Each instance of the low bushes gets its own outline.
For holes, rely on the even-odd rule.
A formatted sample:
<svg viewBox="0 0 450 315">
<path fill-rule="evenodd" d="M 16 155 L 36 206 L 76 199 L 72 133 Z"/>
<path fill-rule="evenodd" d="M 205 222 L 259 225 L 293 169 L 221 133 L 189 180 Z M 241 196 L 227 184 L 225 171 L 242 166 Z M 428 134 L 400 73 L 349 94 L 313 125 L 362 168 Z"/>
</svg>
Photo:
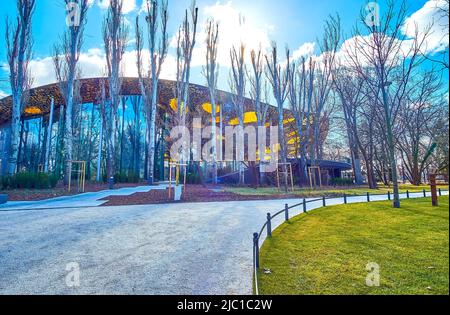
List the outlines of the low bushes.
<svg viewBox="0 0 450 315">
<path fill-rule="evenodd" d="M 201 184 L 201 178 L 199 174 L 193 173 L 187 173 L 186 178 L 186 180 L 187 184 L 196 185 Z"/>
<path fill-rule="evenodd" d="M 138 183 L 140 179 L 138 174 L 131 172 L 125 173 L 127 172 L 120 172 L 122 173 L 117 173 L 114 177 L 115 183 Z"/>
<path fill-rule="evenodd" d="M 331 180 L 331 185 L 336 186 L 349 186 L 353 185 L 353 181 L 352 179 L 344 178 L 334 178 L 332 179 Z"/>
<path fill-rule="evenodd" d="M 2 176 L 0 180 L 0 187 L 2 190 L 11 189 L 46 189 L 55 188 L 58 182 L 58 178 L 55 174 L 37 173 L 24 172 L 20 172 L 16 174 L 11 176 L 10 175 Z"/>
</svg>

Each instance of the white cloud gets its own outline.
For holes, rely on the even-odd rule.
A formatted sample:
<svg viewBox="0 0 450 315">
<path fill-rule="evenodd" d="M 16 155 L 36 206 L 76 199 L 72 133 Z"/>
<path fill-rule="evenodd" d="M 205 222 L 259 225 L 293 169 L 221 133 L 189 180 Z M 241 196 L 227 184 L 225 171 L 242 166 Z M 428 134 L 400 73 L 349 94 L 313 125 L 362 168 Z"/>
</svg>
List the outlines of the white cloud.
<svg viewBox="0 0 450 315">
<path fill-rule="evenodd" d="M 105 55 L 103 50 L 98 48 L 91 49 L 86 53 L 81 53 L 79 60 L 79 68 L 81 71 L 81 75 L 83 78 L 105 76 L 106 72 L 106 62 Z"/>
<path fill-rule="evenodd" d="M 263 26 L 258 26 L 252 21 L 244 16 L 245 23 L 241 24 L 240 21 L 241 15 L 239 11 L 233 7 L 232 2 L 222 3 L 219 1 L 213 5 L 203 7 L 199 15 L 204 19 L 199 24 L 199 30 L 197 36 L 197 43 L 193 53 L 192 67 L 200 67 L 205 65 L 206 61 L 206 46 L 205 42 L 206 38 L 206 22 L 208 18 L 214 19 L 214 21 L 219 23 L 219 44 L 217 61 L 221 67 L 229 67 L 231 63 L 230 60 L 230 50 L 233 45 L 238 46 L 241 41 L 246 44 L 246 61 L 250 63 L 250 51 L 253 49 L 257 50 L 260 46 L 265 52 L 270 46 L 270 42 L 269 34 L 271 26 L 267 25 Z M 176 35 L 171 40 L 171 48 L 177 47 Z"/>
<path fill-rule="evenodd" d="M 137 6 L 136 4 L 136 0 L 123 0 L 123 5 L 122 10 L 124 14 L 127 14 L 135 10 Z M 108 9 L 108 8 L 110 4 L 110 0 L 97 0 L 97 4 L 99 8 L 104 10 Z M 93 1 L 95 0 L 90 0 Z"/>
<path fill-rule="evenodd" d="M 293 51 L 292 56 L 293 60 L 297 60 L 302 58 L 303 57 L 307 58 L 308 57 L 314 54 L 316 43 L 314 42 L 307 42 L 300 46 L 297 50 Z"/>
<path fill-rule="evenodd" d="M 8 94 L 2 90 L 0 90 L 0 99 L 4 98 L 5 97 L 9 96 L 9 94 Z"/>
<path fill-rule="evenodd" d="M 419 36 L 423 35 L 428 29 L 430 30 L 426 43 L 425 53 L 434 53 L 444 51 L 449 45 L 448 29 L 449 25 L 448 17 L 444 15 L 442 11 L 438 8 L 448 8 L 448 1 L 442 0 L 428 0 L 423 7 L 406 19 L 402 31 L 403 33 L 410 38 L 414 38 L 418 30 Z"/>
<path fill-rule="evenodd" d="M 122 74 L 127 77 L 136 77 L 138 76 L 136 60 L 136 50 L 126 51 L 122 60 Z M 174 80 L 176 79 L 176 58 L 172 55 L 169 54 L 166 58 L 162 67 L 160 77 L 161 79 Z M 142 54 L 144 72 L 149 69 L 149 64 L 150 54 L 147 49 L 143 49 Z"/>
<path fill-rule="evenodd" d="M 106 66 L 103 51 L 100 49 L 91 49 L 84 53 L 81 53 L 78 65 L 81 71 L 81 78 L 103 76 L 105 71 Z M 56 79 L 52 56 L 44 58 L 32 60 L 29 65 L 30 72 L 33 77 L 33 87 L 35 87 L 55 83 Z"/>
<path fill-rule="evenodd" d="M 352 58 L 356 57 L 361 65 L 372 65 L 373 61 L 373 56 L 376 55 L 375 46 L 373 35 L 367 35 L 363 36 L 359 35 L 360 36 L 351 37 L 344 41 L 341 47 L 337 52 L 336 59 L 340 66 L 348 66 L 352 65 Z M 389 55 L 390 59 L 387 61 L 393 65 L 400 62 L 403 58 L 407 58 L 412 51 L 413 40 L 409 39 L 403 40 L 395 40 L 393 45 L 399 48 L 399 54 L 395 53 Z M 390 36 L 383 39 L 387 42 L 391 40 Z M 322 55 L 316 58 L 319 60 L 324 56 Z M 396 53 L 397 49 L 392 49 Z"/>
<path fill-rule="evenodd" d="M 423 52 L 427 54 L 431 54 L 448 49 L 449 44 L 448 31 L 448 19 L 444 17 L 439 8 L 448 5 L 445 0 L 429 0 L 422 8 L 415 12 L 405 20 L 401 30 L 406 39 L 396 41 L 396 45 L 401 45 L 399 50 L 403 53 L 395 60 L 390 60 L 391 63 L 399 62 L 401 58 L 407 58 L 412 51 L 415 36 L 417 31 L 420 40 L 425 31 L 429 31 L 424 45 Z M 344 41 L 337 55 L 340 64 L 345 66 L 350 62 L 348 55 L 354 55 L 356 51 L 363 51 L 369 55 L 373 49 L 373 40 L 371 35 L 351 37 Z M 369 63 L 366 57 L 363 53 L 358 53 L 358 59 L 363 65 Z M 316 58 L 320 59 L 320 56 Z"/>
<path fill-rule="evenodd" d="M 29 68 L 33 81 L 32 87 L 35 87 L 53 83 L 56 81 L 55 77 L 54 66 L 53 62 L 52 57 L 43 58 L 31 60 L 29 64 Z"/>
<path fill-rule="evenodd" d="M 78 66 L 81 71 L 81 77 L 83 78 L 102 77 L 106 75 L 106 64 L 104 51 L 99 48 L 95 48 L 80 54 Z M 33 87 L 35 87 L 55 83 L 56 79 L 52 57 L 47 57 L 45 58 L 32 60 L 29 65 L 30 71 L 33 76 Z M 128 77 L 137 77 L 136 54 L 136 50 L 126 51 L 123 57 L 121 66 L 122 74 Z M 161 75 L 161 79 L 165 79 L 174 80 L 176 76 L 176 58 L 171 55 L 168 55 L 162 68 Z M 147 50 L 143 50 L 143 56 L 144 68 L 148 69 L 149 51 Z"/>
<path fill-rule="evenodd" d="M 81 71 L 81 78 L 104 76 L 106 67 L 106 64 L 104 56 L 104 52 L 100 49 L 91 49 L 86 52 L 80 54 L 78 66 Z M 32 60 L 29 65 L 30 72 L 33 77 L 33 87 L 35 87 L 55 83 L 56 79 L 52 57 L 43 58 Z"/>
<path fill-rule="evenodd" d="M 424 53 L 431 54 L 448 49 L 449 44 L 448 29 L 448 20 L 438 8 L 448 7 L 448 3 L 444 0 L 429 0 L 423 7 L 414 13 L 404 21 L 402 32 L 407 38 L 403 40 L 396 40 L 395 44 L 399 46 L 401 54 L 397 55 L 395 60 L 391 59 L 389 62 L 393 64 L 400 62 L 402 58 L 406 58 L 411 54 L 417 29 L 419 33 L 419 39 L 432 24 L 431 30 L 426 38 Z M 336 60 L 340 66 L 350 66 L 352 62 L 349 57 L 349 55 L 353 56 L 356 52 L 359 62 L 363 65 L 367 65 L 371 64 L 367 58 L 373 53 L 374 46 L 372 35 L 350 37 L 343 42 L 336 55 Z M 292 52 L 292 56 L 293 60 L 299 59 L 304 56 L 311 56 L 316 63 L 316 67 L 320 67 L 324 57 L 323 53 L 319 55 L 315 55 L 316 43 L 310 42 L 302 45 L 296 50 Z M 366 54 L 361 54 L 362 50 Z M 385 41 L 389 41 L 388 37 Z"/>
</svg>

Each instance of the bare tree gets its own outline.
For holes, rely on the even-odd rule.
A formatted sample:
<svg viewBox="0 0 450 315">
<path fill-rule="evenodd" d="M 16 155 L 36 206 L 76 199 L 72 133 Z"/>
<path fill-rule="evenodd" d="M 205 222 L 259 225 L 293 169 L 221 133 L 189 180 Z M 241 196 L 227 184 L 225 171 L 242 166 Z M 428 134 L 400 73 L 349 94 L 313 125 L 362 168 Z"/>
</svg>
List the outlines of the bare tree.
<svg viewBox="0 0 450 315">
<path fill-rule="evenodd" d="M 360 150 L 357 119 L 359 111 L 362 107 L 366 94 L 364 94 L 364 80 L 360 77 L 353 77 L 351 72 L 343 66 L 338 66 L 334 74 L 334 87 L 339 97 L 343 113 L 349 147 L 354 175 L 355 184 L 359 185 L 363 184 L 363 180 L 361 168 Z M 370 180 L 369 185 L 372 189 L 375 183 Z"/>
<path fill-rule="evenodd" d="M 175 89 L 177 116 L 176 118 L 178 125 L 183 127 L 186 125 L 186 121 L 189 105 L 189 92 L 190 80 L 191 64 L 193 52 L 196 43 L 198 16 L 198 8 L 193 0 L 190 10 L 186 10 L 184 19 L 179 29 L 177 36 L 177 65 L 176 84 Z M 186 152 L 182 152 L 181 157 L 186 158 Z M 185 149 L 183 145 L 183 150 Z"/>
<path fill-rule="evenodd" d="M 439 77 L 435 71 L 429 71 L 414 79 L 414 89 L 408 95 L 404 102 L 403 107 L 399 112 L 399 116 L 396 125 L 398 129 L 397 135 L 397 144 L 403 163 L 405 170 L 405 174 L 409 181 L 414 185 L 421 185 L 424 173 L 430 163 L 432 155 L 436 149 L 437 145 L 431 131 L 434 127 L 441 113 L 441 106 L 439 106 L 440 98 L 439 92 L 442 86 Z"/>
<path fill-rule="evenodd" d="M 32 80 L 28 67 L 32 52 L 33 41 L 31 36 L 32 18 L 35 7 L 35 0 L 17 0 L 16 2 L 18 13 L 15 25 L 11 24 L 7 17 L 5 32 L 7 55 L 8 64 L 10 73 L 9 77 L 12 95 L 11 138 L 8 165 L 8 173 L 13 174 L 16 172 L 18 159 L 20 126 L 21 117 L 24 107 L 26 95 L 26 91 L 30 88 Z"/>
<path fill-rule="evenodd" d="M 290 53 L 288 48 L 286 48 L 286 64 L 283 68 L 278 57 L 278 51 L 276 43 L 273 41 L 271 54 L 265 56 L 267 66 L 266 75 L 272 87 L 274 97 L 277 103 L 278 113 L 278 128 L 281 160 L 284 178 L 286 192 L 288 188 L 288 180 L 287 169 L 285 164 L 287 161 L 287 150 L 285 138 L 284 123 L 284 106 L 288 93 L 288 86 L 291 68 L 290 61 Z"/>
<path fill-rule="evenodd" d="M 147 148 L 147 179 L 149 186 L 154 183 L 155 144 L 156 140 L 156 117 L 158 97 L 158 83 L 162 67 L 168 51 L 168 37 L 167 33 L 168 15 L 168 2 L 164 0 L 159 0 L 155 1 L 146 0 L 146 9 L 147 39 L 150 57 L 149 64 L 149 70 L 147 74 L 143 74 L 143 59 L 142 52 L 144 44 L 143 41 L 143 34 L 139 24 L 139 15 L 136 19 L 136 39 L 137 65 L 140 87 L 143 101 L 147 127 L 147 131 L 146 136 L 148 145 Z"/>
<path fill-rule="evenodd" d="M 64 172 L 64 182 L 68 184 L 68 177 L 70 173 L 73 157 L 73 125 L 74 98 L 74 87 L 76 78 L 79 73 L 77 66 L 83 41 L 83 33 L 87 20 L 88 0 L 76 0 L 78 1 L 65 0 L 67 10 L 71 9 L 71 5 L 76 4 L 75 8 L 78 19 L 69 21 L 68 28 L 61 39 L 61 44 L 54 44 L 54 50 L 53 61 L 57 80 L 66 105 L 64 139 L 65 158 L 66 162 Z"/>
<path fill-rule="evenodd" d="M 358 118 L 356 122 L 356 129 L 355 138 L 354 138 L 357 142 L 361 153 L 363 157 L 365 166 L 368 183 L 371 189 L 375 189 L 378 187 L 377 180 L 375 176 L 375 170 L 374 161 L 375 157 L 376 127 L 376 122 L 374 118 L 376 115 L 376 109 L 370 101 L 374 98 L 370 98 L 368 101 L 364 102 L 359 112 Z"/>
<path fill-rule="evenodd" d="M 231 90 L 233 94 L 232 98 L 235 111 L 237 115 L 240 127 L 243 132 L 244 128 L 245 100 L 246 76 L 247 70 L 245 62 L 245 45 L 242 41 L 237 49 L 234 44 L 230 51 L 231 65 L 230 78 L 229 82 Z M 244 158 L 244 147 L 242 144 L 239 148 L 240 152 L 238 152 L 239 172 L 239 184 L 245 184 L 245 177 L 243 160 Z M 241 137 L 243 138 L 245 134 L 241 133 Z M 242 143 L 244 142 L 242 138 Z"/>
<path fill-rule="evenodd" d="M 393 131 L 398 111 L 406 96 L 411 77 L 417 67 L 423 59 L 421 53 L 425 40 L 428 36 L 428 30 L 422 33 L 416 30 L 414 38 L 407 42 L 401 30 L 406 16 L 406 3 L 403 1 L 397 12 L 393 1 L 388 1 L 386 14 L 380 18 L 380 23 L 364 23 L 369 36 L 363 36 L 359 29 L 355 28 L 354 36 L 355 42 L 353 47 L 347 48 L 347 58 L 356 74 L 362 76 L 367 82 L 377 100 L 376 104 L 381 104 L 384 123 L 387 157 L 393 184 L 394 196 L 393 206 L 396 208 L 400 207 L 396 150 L 396 141 Z M 362 21 L 366 19 L 363 12 Z M 367 67 L 373 70 L 367 72 Z"/>
<path fill-rule="evenodd" d="M 251 59 L 252 70 L 247 74 L 250 84 L 250 94 L 253 101 L 255 110 L 257 117 L 257 123 L 259 127 L 263 127 L 265 124 L 268 111 L 269 108 L 268 101 L 262 103 L 264 85 L 263 84 L 268 82 L 264 80 L 264 63 L 262 50 L 260 45 L 258 51 L 252 50 L 250 55 Z M 259 171 L 260 183 L 264 182 L 264 172 L 263 165 L 265 161 L 266 146 L 259 146 L 259 135 L 257 132 L 258 154 L 259 152 L 260 166 Z"/>
<path fill-rule="evenodd" d="M 141 121 L 140 117 L 141 109 L 141 100 L 142 96 L 131 96 L 131 104 L 133 109 L 134 117 L 133 124 L 128 128 L 132 146 L 133 150 L 132 151 L 132 167 L 133 173 L 139 176 L 141 167 L 140 166 L 141 139 Z"/>
<path fill-rule="evenodd" d="M 313 95 L 315 71 L 315 63 L 312 57 L 308 61 L 304 58 L 302 58 L 301 67 L 297 68 L 294 62 L 292 69 L 289 74 L 288 97 L 290 108 L 296 121 L 297 133 L 299 140 L 299 169 L 301 181 L 306 182 L 308 177 L 307 162 L 307 149 L 310 144 L 311 111 L 313 99 Z"/>
<path fill-rule="evenodd" d="M 437 11 L 433 17 L 439 21 L 444 21 L 440 26 L 434 21 L 429 27 L 433 26 L 436 27 L 440 27 L 444 32 L 442 37 L 442 41 L 449 37 L 449 0 L 436 0 L 435 4 Z M 434 63 L 438 64 L 444 69 L 449 69 L 449 60 L 448 47 L 447 47 L 441 51 L 434 53 L 431 57 L 429 53 L 425 52 L 422 53 L 424 57 Z"/>
<path fill-rule="evenodd" d="M 117 112 L 120 101 L 121 82 L 120 73 L 120 66 L 125 50 L 128 34 L 128 29 L 124 22 L 122 10 L 123 0 L 111 0 L 107 15 L 103 24 L 103 36 L 106 58 L 108 78 L 109 88 L 109 106 L 104 107 L 106 119 L 104 118 L 106 135 L 107 161 L 107 177 L 109 188 L 113 189 L 114 185 L 115 165 L 115 139 L 117 120 Z"/>
<path fill-rule="evenodd" d="M 207 21 L 206 32 L 206 65 L 203 70 L 203 73 L 206 79 L 209 91 L 211 104 L 211 125 L 213 126 L 211 134 L 213 140 L 212 145 L 213 184 L 217 184 L 217 135 L 216 124 L 217 108 L 216 99 L 217 81 L 219 73 L 219 67 L 217 63 L 218 42 L 219 32 L 219 25 L 211 19 Z"/>
<path fill-rule="evenodd" d="M 316 69 L 314 84 L 314 98 L 312 114 L 312 126 L 313 132 L 312 143 L 310 147 L 310 157 L 312 166 L 316 164 L 316 158 L 321 158 L 320 141 L 320 128 L 322 117 L 325 111 L 330 92 L 332 91 L 333 78 L 332 74 L 335 66 L 336 56 L 337 50 L 339 46 L 341 37 L 341 28 L 339 15 L 335 17 L 330 16 L 326 23 L 323 39 L 320 45 L 321 51 L 322 53 L 318 62 Z"/>
<path fill-rule="evenodd" d="M 435 171 L 449 175 L 449 170 L 449 112 L 448 101 L 444 98 L 441 103 L 439 114 L 437 118 L 433 123 L 432 127 L 430 128 L 431 136 L 437 145 L 436 150 L 432 157 L 430 168 Z"/>
</svg>

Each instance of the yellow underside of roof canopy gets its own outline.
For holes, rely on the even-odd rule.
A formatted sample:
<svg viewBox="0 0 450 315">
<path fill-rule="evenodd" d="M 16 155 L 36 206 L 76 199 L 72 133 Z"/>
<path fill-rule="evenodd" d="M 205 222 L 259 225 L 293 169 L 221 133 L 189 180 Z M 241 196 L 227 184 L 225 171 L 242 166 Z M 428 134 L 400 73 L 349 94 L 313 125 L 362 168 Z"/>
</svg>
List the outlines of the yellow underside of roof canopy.
<svg viewBox="0 0 450 315">
<path fill-rule="evenodd" d="M 244 124 L 256 123 L 258 121 L 257 117 L 256 112 L 247 112 L 245 113 L 244 114 Z M 240 125 L 239 124 L 239 118 L 234 118 L 229 121 L 229 125 L 234 126 Z"/>
<path fill-rule="evenodd" d="M 27 114 L 32 115 L 38 115 L 42 113 L 42 110 L 39 108 L 35 106 L 33 106 L 25 108 L 24 112 Z"/>
<path fill-rule="evenodd" d="M 178 113 L 178 100 L 175 98 L 170 100 L 170 106 L 172 110 L 176 113 Z M 184 102 L 181 102 L 181 111 L 185 110 L 184 109 Z M 190 112 L 189 111 L 189 108 L 186 108 L 186 113 Z"/>
<path fill-rule="evenodd" d="M 206 103 L 202 104 L 202 109 L 206 112 L 210 114 L 212 114 L 212 104 L 210 103 Z M 220 113 L 220 105 L 216 104 L 216 113 Z"/>
</svg>

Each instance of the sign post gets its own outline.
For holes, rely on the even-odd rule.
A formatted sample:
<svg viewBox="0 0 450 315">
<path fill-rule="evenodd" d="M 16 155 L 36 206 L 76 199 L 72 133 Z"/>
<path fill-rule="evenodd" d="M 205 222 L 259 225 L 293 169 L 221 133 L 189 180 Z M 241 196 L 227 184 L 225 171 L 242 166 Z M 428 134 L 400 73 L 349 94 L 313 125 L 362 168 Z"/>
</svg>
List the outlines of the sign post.
<svg viewBox="0 0 450 315">
<path fill-rule="evenodd" d="M 437 207 L 438 205 L 438 200 L 436 182 L 436 174 L 431 174 L 430 173 L 429 178 L 431 189 L 432 201 L 432 205 L 433 207 Z"/>
</svg>

